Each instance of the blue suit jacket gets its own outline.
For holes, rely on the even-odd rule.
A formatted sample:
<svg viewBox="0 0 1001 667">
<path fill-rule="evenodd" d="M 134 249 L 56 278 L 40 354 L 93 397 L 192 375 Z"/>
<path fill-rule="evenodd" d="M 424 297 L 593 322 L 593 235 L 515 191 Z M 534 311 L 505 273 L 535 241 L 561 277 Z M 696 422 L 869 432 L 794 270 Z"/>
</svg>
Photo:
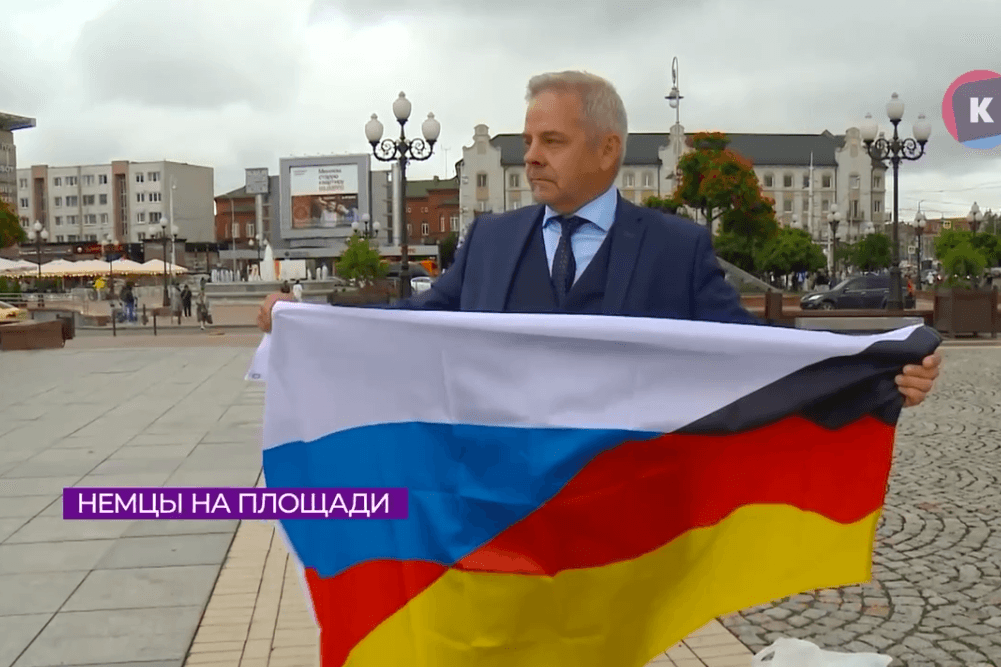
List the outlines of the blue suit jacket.
<svg viewBox="0 0 1001 667">
<path fill-rule="evenodd" d="M 706 229 L 689 220 L 632 204 L 619 196 L 615 221 L 609 232 L 613 236 L 608 270 L 609 274 L 602 310 L 603 314 L 753 324 L 763 324 L 742 307 L 739 294 L 726 280 L 714 254 L 710 235 Z M 541 225 L 545 206 L 535 205 L 505 213 L 480 216 L 473 222 L 465 242 L 457 252 L 454 263 L 426 292 L 394 304 L 394 308 L 461 311 L 503 312 L 519 260 L 531 234 Z"/>
</svg>

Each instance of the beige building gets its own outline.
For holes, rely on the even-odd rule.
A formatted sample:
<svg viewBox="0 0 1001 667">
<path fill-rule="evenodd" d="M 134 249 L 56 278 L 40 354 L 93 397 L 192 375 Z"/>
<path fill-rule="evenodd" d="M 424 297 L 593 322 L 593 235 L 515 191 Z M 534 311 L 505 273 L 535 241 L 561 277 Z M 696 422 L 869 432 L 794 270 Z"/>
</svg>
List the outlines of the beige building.
<svg viewBox="0 0 1001 667">
<path fill-rule="evenodd" d="M 20 221 L 25 228 L 39 220 L 49 232 L 49 242 L 103 241 L 108 234 L 119 243 L 139 243 L 158 236 L 160 220 L 166 217 L 179 229 L 178 237 L 189 242 L 210 242 L 215 240 L 213 188 L 214 173 L 212 168 L 166 161 L 152 162 L 115 161 L 109 164 L 66 167 L 39 165 L 17 170 L 17 192 Z"/>
<path fill-rule="evenodd" d="M 764 193 L 774 199 L 777 218 L 784 224 L 791 224 L 795 218 L 819 243 L 828 240 L 831 232 L 826 218 L 833 204 L 843 212 L 843 220 L 838 230 L 839 239 L 855 240 L 867 221 L 880 226 L 885 218 L 885 168 L 871 160 L 866 153 L 857 128 L 849 128 L 844 135 L 834 135 L 826 131 L 819 134 L 729 134 L 729 148 L 752 162 Z M 463 158 L 456 164 L 460 180 L 460 202 L 463 231 L 478 213 L 514 210 L 533 202 L 524 167 L 524 142 L 520 134 L 500 134 L 490 137 L 487 125 L 475 127 L 472 146 L 463 148 Z M 623 197 L 640 205 L 648 196 L 665 196 L 674 191 L 675 173 L 679 157 L 691 149 L 687 142 L 693 137 L 676 124 L 670 133 L 633 133 L 628 136 L 625 162 L 615 182 Z"/>
<path fill-rule="evenodd" d="M 10 205 L 18 215 L 18 200 L 16 154 L 13 132 L 18 130 L 31 128 L 35 127 L 35 119 L 0 112 L 0 197 Z"/>
</svg>

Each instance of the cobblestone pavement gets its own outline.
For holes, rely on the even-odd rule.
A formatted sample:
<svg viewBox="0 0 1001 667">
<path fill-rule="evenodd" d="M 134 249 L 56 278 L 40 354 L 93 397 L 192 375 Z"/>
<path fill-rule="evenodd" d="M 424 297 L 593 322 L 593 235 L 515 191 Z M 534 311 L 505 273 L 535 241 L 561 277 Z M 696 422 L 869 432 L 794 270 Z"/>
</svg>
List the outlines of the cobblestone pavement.
<svg viewBox="0 0 1001 667">
<path fill-rule="evenodd" d="M 834 651 L 876 651 L 896 657 L 893 666 L 1001 666 L 1001 348 L 944 348 L 944 367 L 936 392 L 921 407 L 905 411 L 898 426 L 896 454 L 884 514 L 877 532 L 873 582 L 857 586 L 798 595 L 726 617 L 723 623 L 755 653 L 781 636 L 802 638 Z"/>
</svg>

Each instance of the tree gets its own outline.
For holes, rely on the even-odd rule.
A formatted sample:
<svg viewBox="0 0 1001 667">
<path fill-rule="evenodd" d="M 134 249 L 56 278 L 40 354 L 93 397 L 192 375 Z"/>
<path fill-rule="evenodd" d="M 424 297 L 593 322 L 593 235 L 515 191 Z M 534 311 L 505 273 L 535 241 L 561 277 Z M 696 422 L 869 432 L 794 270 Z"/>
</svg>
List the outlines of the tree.
<svg viewBox="0 0 1001 667">
<path fill-rule="evenodd" d="M 978 281 L 987 264 L 983 254 L 979 251 L 967 240 L 963 241 L 948 251 L 942 259 L 943 270 L 948 278 L 947 283 L 950 287 L 967 286 Z"/>
<path fill-rule="evenodd" d="M 454 260 L 455 254 L 458 245 L 459 237 L 458 232 L 452 232 L 439 242 L 439 249 L 440 267 L 442 271 L 450 267 Z"/>
<path fill-rule="evenodd" d="M 858 269 L 865 272 L 877 270 L 890 267 L 892 262 L 891 249 L 891 241 L 887 235 L 874 233 L 864 237 L 854 244 L 849 256 L 852 264 Z"/>
<path fill-rule="evenodd" d="M 816 271 L 826 266 L 826 258 L 820 247 L 814 244 L 808 232 L 798 229 L 782 228 L 775 237 L 767 241 L 760 250 L 757 262 L 761 270 L 780 276 Z"/>
<path fill-rule="evenodd" d="M 26 234 L 13 210 L 3 198 L 0 198 L 0 248 L 5 248 L 17 244 L 23 244 L 26 240 Z"/>
<path fill-rule="evenodd" d="M 384 277 L 388 271 L 388 266 L 382 260 L 377 251 L 371 247 L 367 239 L 355 234 L 348 240 L 346 249 L 336 264 L 336 271 L 338 275 L 346 279 L 367 282 Z"/>
</svg>

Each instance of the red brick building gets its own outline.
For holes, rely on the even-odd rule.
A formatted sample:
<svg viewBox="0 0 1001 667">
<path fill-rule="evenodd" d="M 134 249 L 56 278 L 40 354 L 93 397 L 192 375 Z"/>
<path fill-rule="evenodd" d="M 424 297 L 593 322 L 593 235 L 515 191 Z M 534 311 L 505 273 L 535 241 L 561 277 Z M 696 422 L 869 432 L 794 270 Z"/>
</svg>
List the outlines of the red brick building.
<svg viewBox="0 0 1001 667">
<path fill-rule="evenodd" d="M 271 218 L 271 197 L 264 196 L 262 217 L 265 229 L 261 230 L 256 229 L 255 195 L 247 195 L 244 186 L 225 194 L 215 197 L 216 209 L 214 224 L 215 228 L 215 241 L 221 243 L 236 241 L 238 245 L 245 245 L 252 239 L 256 239 L 260 232 L 264 232 L 263 238 L 268 239 L 268 222 Z"/>
<path fill-rule="evenodd" d="M 436 244 L 453 232 L 459 232 L 459 187 L 457 177 L 445 180 L 436 177 L 431 180 L 407 181 L 407 205 L 408 239 L 412 244 Z"/>
</svg>

